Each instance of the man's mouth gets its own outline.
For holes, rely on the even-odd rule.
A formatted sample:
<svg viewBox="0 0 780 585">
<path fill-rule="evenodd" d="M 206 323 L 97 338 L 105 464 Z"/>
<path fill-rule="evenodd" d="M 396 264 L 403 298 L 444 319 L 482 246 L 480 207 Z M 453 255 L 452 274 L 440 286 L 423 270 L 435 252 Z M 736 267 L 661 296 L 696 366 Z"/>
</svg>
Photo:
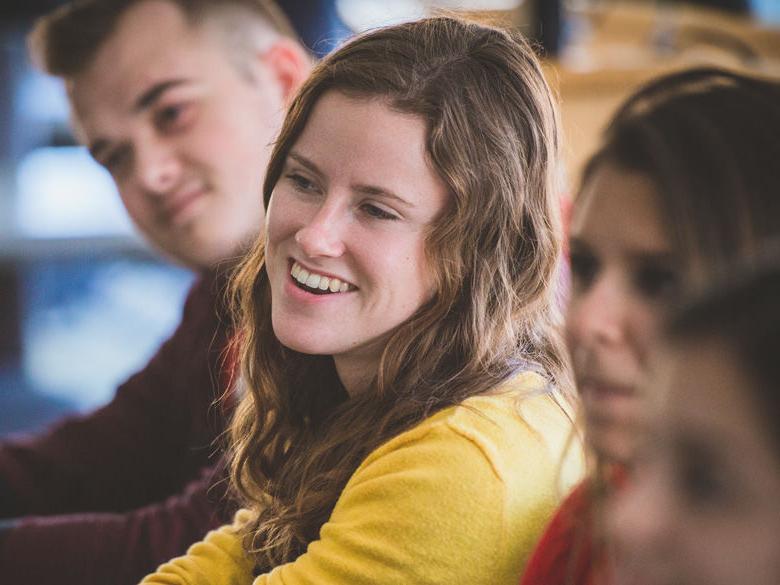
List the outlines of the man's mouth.
<svg viewBox="0 0 780 585">
<path fill-rule="evenodd" d="M 357 290 L 357 287 L 345 281 L 335 277 L 317 273 L 306 269 L 293 260 L 290 271 L 290 274 L 296 286 L 310 293 L 320 295 L 337 294 L 349 292 Z"/>
<path fill-rule="evenodd" d="M 188 207 L 202 196 L 206 191 L 202 188 L 198 187 L 187 191 L 178 193 L 172 196 L 170 200 L 164 205 L 163 212 L 169 221 L 175 223 L 183 214 Z"/>
</svg>

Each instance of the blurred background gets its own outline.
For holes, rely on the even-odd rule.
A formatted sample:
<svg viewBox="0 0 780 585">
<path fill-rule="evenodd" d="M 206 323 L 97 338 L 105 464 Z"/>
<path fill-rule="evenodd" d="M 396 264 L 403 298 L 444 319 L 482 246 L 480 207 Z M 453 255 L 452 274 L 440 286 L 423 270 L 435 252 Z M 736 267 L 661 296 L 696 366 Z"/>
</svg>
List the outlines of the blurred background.
<svg viewBox="0 0 780 585">
<path fill-rule="evenodd" d="M 67 102 L 61 84 L 33 70 L 26 56 L 25 37 L 35 17 L 61 4 L 55 0 L 4 0 L 0 6 L 0 434 L 38 429 L 66 413 L 88 411 L 110 400 L 118 383 L 144 364 L 179 321 L 182 302 L 193 277 L 189 272 L 159 259 L 133 232 L 109 176 L 74 141 L 69 130 Z M 772 76 L 780 76 L 780 0 L 616 1 L 598 0 L 285 0 L 281 3 L 312 50 L 321 56 L 352 32 L 422 16 L 439 10 L 458 11 L 483 20 L 518 28 L 536 43 L 552 83 L 560 94 L 567 142 L 564 172 L 568 186 L 576 186 L 579 168 L 598 142 L 600 128 L 621 99 L 642 81 L 671 69 L 702 63 L 718 64 Z"/>
</svg>

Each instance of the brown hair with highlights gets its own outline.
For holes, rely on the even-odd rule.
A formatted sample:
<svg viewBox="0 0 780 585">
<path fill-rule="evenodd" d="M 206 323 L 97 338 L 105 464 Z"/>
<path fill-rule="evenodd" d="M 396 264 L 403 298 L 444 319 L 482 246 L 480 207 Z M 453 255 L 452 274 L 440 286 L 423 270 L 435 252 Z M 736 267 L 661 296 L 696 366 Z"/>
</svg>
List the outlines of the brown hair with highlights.
<svg viewBox="0 0 780 585">
<path fill-rule="evenodd" d="M 428 161 L 451 191 L 451 204 L 427 235 L 426 250 L 435 274 L 435 296 L 391 334 L 370 389 L 346 400 L 331 357 L 303 355 L 282 347 L 273 334 L 270 316 L 270 290 L 261 241 L 239 269 L 234 282 L 242 330 L 242 374 L 247 392 L 237 411 L 232 430 L 234 453 L 232 472 L 237 491 L 254 514 L 245 527 L 247 548 L 255 557 L 261 571 L 295 559 L 316 539 L 350 476 L 371 450 L 438 411 L 489 390 L 519 370 L 536 369 L 551 383 L 546 390 L 564 403 L 570 395 L 570 382 L 558 330 L 559 320 L 554 300 L 561 243 L 558 194 L 555 181 L 559 142 L 556 106 L 533 52 L 526 43 L 500 30 L 441 16 L 376 30 L 358 37 L 321 61 L 291 106 L 269 165 L 263 190 L 267 206 L 288 154 L 302 132 L 315 105 L 324 93 L 336 91 L 357 99 L 381 99 L 395 111 L 418 116 L 426 122 Z"/>
<path fill-rule="evenodd" d="M 622 170 L 639 173 L 650 179 L 656 187 L 663 219 L 684 272 L 685 285 L 701 286 L 737 258 L 754 256 L 760 252 L 764 242 L 780 232 L 780 139 L 780 82 L 706 66 L 661 77 L 643 87 L 624 104 L 608 126 L 603 145 L 586 166 L 583 185 L 601 164 L 611 164 Z"/>
</svg>

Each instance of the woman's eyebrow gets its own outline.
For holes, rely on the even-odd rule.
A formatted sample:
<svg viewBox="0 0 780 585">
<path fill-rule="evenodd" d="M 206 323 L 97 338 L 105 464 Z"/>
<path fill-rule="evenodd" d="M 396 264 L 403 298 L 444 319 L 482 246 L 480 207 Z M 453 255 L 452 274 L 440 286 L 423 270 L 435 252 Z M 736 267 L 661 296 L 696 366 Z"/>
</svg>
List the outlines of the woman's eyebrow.
<svg viewBox="0 0 780 585">
<path fill-rule="evenodd" d="M 415 207 L 414 204 L 392 191 L 386 188 L 373 185 L 355 185 L 352 190 L 366 195 L 386 197 L 394 200 L 406 207 L 411 208 Z M 288 155 L 288 157 L 318 176 L 322 178 L 325 174 L 313 161 L 297 152 L 291 151 Z"/>
<path fill-rule="evenodd" d="M 312 161 L 304 156 L 292 150 L 288 155 L 288 157 L 307 169 L 320 177 L 324 177 L 324 174 L 320 168 Z"/>
<path fill-rule="evenodd" d="M 385 188 L 369 185 L 359 185 L 354 188 L 357 192 L 367 195 L 385 197 L 392 199 L 396 201 L 405 207 L 411 208 L 415 207 L 414 204 L 393 192 Z"/>
</svg>

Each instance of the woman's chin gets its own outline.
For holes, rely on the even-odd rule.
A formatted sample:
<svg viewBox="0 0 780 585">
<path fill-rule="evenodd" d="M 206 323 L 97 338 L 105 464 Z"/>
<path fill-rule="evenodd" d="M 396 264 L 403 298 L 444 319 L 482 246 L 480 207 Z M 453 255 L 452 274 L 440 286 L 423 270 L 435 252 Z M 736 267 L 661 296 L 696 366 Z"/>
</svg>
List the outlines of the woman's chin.
<svg viewBox="0 0 780 585">
<path fill-rule="evenodd" d="M 638 439 L 636 429 L 631 429 L 624 426 L 612 424 L 589 424 L 586 437 L 589 445 L 601 461 L 608 463 L 627 464 L 635 457 Z"/>
</svg>

